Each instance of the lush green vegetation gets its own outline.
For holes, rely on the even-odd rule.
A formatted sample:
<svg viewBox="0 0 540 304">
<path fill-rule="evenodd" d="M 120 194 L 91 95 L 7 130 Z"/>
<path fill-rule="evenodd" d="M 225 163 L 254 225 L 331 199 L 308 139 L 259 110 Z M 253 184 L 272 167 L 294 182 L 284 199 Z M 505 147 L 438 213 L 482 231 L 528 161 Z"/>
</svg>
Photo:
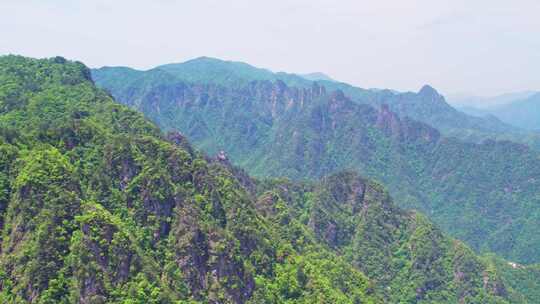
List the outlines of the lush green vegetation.
<svg viewBox="0 0 540 304">
<path fill-rule="evenodd" d="M 111 97 L 94 86 L 84 65 L 60 58 L 37 60 L 14 56 L 0 57 L 0 220 L 0 303 L 235 303 L 313 303 L 313 298 L 322 303 L 371 303 L 380 301 L 367 277 L 323 245 L 312 242 L 301 248 L 293 248 L 280 230 L 256 211 L 252 197 L 225 166 L 208 160 L 192 150 L 181 136 L 172 133 L 169 140 L 141 115 L 113 101 Z M 297 285 L 288 284 L 297 277 Z"/>
<path fill-rule="evenodd" d="M 84 65 L 59 58 L 38 60 L 15 56 L 0 57 L 0 303 L 230 303 L 509 303 L 525 303 L 534 296 L 514 274 L 501 276 L 491 260 L 479 259 L 464 245 L 445 236 L 422 215 L 397 208 L 381 186 L 348 172 L 330 176 L 317 183 L 294 183 L 287 180 L 255 181 L 223 158 L 212 160 L 193 150 L 182 135 L 173 132 L 166 136 L 139 114 L 113 101 L 111 97 L 94 86 Z"/>
<path fill-rule="evenodd" d="M 319 182 L 292 182 L 286 179 L 254 180 L 223 158 L 212 160 L 193 150 L 181 134 L 173 132 L 166 135 L 136 112 L 114 102 L 111 97 L 94 86 L 84 65 L 61 58 L 38 60 L 6 55 L 0 62 L 0 302 L 9 303 L 355 303 L 534 303 L 538 297 L 538 266 L 514 265 L 494 256 L 479 258 L 463 244 L 447 237 L 419 213 L 404 211 L 396 207 L 383 187 L 352 172 L 345 172 L 325 177 Z"/>
<path fill-rule="evenodd" d="M 278 180 L 262 185 L 263 194 L 259 200 L 258 206 L 275 206 L 269 212 L 267 208 L 259 207 L 274 215 L 270 216 L 292 228 L 289 232 L 295 245 L 301 244 L 305 241 L 297 236 L 299 231 L 305 227 L 314 232 L 316 239 L 336 251 L 354 266 L 367 275 L 374 283 L 374 288 L 383 295 L 386 303 L 504 303 L 507 293 L 505 286 L 497 275 L 491 272 L 486 263 L 477 258 L 471 250 L 459 242 L 446 237 L 423 216 L 415 212 L 406 212 L 396 207 L 381 185 L 363 179 L 353 172 L 344 172 L 325 178 L 318 184 L 300 186 L 285 180 Z"/>
<path fill-rule="evenodd" d="M 481 120 L 470 119 L 447 105 L 442 97 L 430 87 L 423 88 L 418 94 L 410 93 L 398 94 L 388 91 L 360 91 L 341 83 L 322 82 L 328 86 L 291 80 L 291 75 L 264 73 L 259 70 L 246 71 L 246 66 L 205 59 L 177 65 L 160 67 L 148 72 L 137 72 L 136 81 L 125 81 L 123 87 L 117 77 L 114 85 L 109 86 L 112 69 L 94 71 L 93 75 L 98 85 L 108 89 L 122 102 L 138 109 L 164 129 L 181 131 L 198 147 L 211 154 L 225 150 L 233 162 L 256 176 L 269 177 L 286 176 L 295 179 L 315 179 L 345 169 L 352 169 L 386 184 L 400 207 L 420 210 L 444 230 L 481 252 L 495 252 L 513 261 L 531 263 L 540 261 L 540 239 L 537 229 L 540 222 L 540 154 L 526 146 L 506 141 L 488 140 L 478 144 L 442 136 L 439 131 L 425 124 L 395 114 L 392 109 L 409 116 L 447 123 L 444 128 L 450 128 L 451 123 L 481 132 L 497 128 L 498 122 L 492 122 L 493 127 Z M 390 106 L 377 108 L 351 101 L 346 94 L 375 105 L 389 99 Z M 337 87 L 344 91 L 327 92 Z M 247 76 L 257 80 L 249 82 Z"/>
<path fill-rule="evenodd" d="M 99 69 L 93 71 L 93 76 L 99 85 L 104 86 L 120 97 L 128 88 L 129 96 L 125 101 L 139 104 L 143 95 L 151 92 L 154 87 L 178 83 L 180 81 L 192 84 L 210 83 L 228 87 L 241 88 L 254 81 L 273 81 L 280 80 L 291 86 L 306 88 L 310 88 L 315 80 L 330 91 L 341 90 L 356 103 L 367 104 L 377 107 L 385 103 L 401 117 L 407 116 L 421 122 L 426 123 L 438 129 L 446 136 L 454 136 L 466 141 L 479 143 L 487 139 L 509 140 L 528 145 L 540 152 L 540 133 L 521 130 L 511 125 L 521 126 L 524 122 L 516 122 L 509 113 L 522 113 L 523 109 L 515 111 L 511 109 L 507 113 L 503 110 L 494 112 L 495 116 L 480 117 L 476 115 L 468 115 L 453 108 L 446 102 L 445 98 L 428 85 L 424 86 L 418 93 L 408 92 L 402 93 L 387 89 L 364 89 L 330 79 L 323 74 L 305 75 L 288 74 L 283 72 L 275 73 L 240 62 L 223 61 L 215 58 L 201 57 L 182 63 L 166 64 L 144 72 L 125 67 L 107 67 Z M 518 117 L 526 115 L 528 124 L 525 128 L 534 123 L 536 112 L 534 108 L 529 113 L 517 115 Z M 501 117 L 512 125 L 506 124 L 496 117 Z M 533 98 L 527 103 L 534 105 Z"/>
<path fill-rule="evenodd" d="M 509 298 L 511 302 L 522 303 L 536 303 L 540 297 L 540 264 L 528 265 L 522 265 L 515 263 L 506 261 L 495 256 L 490 255 L 486 259 L 488 262 L 488 268 L 490 268 L 492 272 L 496 271 L 503 281 L 508 291 Z"/>
</svg>

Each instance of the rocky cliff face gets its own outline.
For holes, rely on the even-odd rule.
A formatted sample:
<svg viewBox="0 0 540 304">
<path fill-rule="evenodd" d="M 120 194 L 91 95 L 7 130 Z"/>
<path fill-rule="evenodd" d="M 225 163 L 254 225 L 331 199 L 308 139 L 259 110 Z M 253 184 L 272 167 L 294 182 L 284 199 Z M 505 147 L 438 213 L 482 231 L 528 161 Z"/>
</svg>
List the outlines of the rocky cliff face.
<svg viewBox="0 0 540 304">
<path fill-rule="evenodd" d="M 428 85 L 424 85 L 417 93 L 410 92 L 404 93 L 393 93 L 389 94 L 384 92 L 375 94 L 368 99 L 370 104 L 377 105 L 388 104 L 391 110 L 395 112 L 402 117 L 406 116 L 433 126 L 448 134 L 452 134 L 453 130 L 469 130 L 469 132 L 476 132 L 494 135 L 507 132 L 511 133 L 517 131 L 517 129 L 496 119 L 471 116 L 457 110 L 448 104 L 443 96 L 432 87 Z"/>
<path fill-rule="evenodd" d="M 383 104 L 379 109 L 375 126 L 383 132 L 386 136 L 402 142 L 409 142 L 424 141 L 427 143 L 432 143 L 437 142 L 440 137 L 439 132 L 435 129 L 406 117 L 400 118 L 396 113 L 392 112 L 387 104 Z"/>
<path fill-rule="evenodd" d="M 430 125 L 436 128 L 446 136 L 453 136 L 469 142 L 479 143 L 488 138 L 496 138 L 502 140 L 509 140 L 526 144 L 539 151 L 540 143 L 540 135 L 536 132 L 531 132 L 518 129 L 503 122 L 494 116 L 488 117 L 478 117 L 460 112 L 450 106 L 442 95 L 429 85 L 424 86 L 418 93 L 409 92 L 403 93 L 388 89 L 364 89 L 329 79 L 310 79 L 297 75 L 280 72 L 276 73 L 254 67 L 244 63 L 224 61 L 213 58 L 202 57 L 182 63 L 163 65 L 147 71 L 139 71 L 124 67 L 109 67 L 93 70 L 93 75 L 98 83 L 103 85 L 115 92 L 123 91 L 122 95 L 129 93 L 130 98 L 125 100 L 137 108 L 140 96 L 144 95 L 153 87 L 183 82 L 195 84 L 214 84 L 232 88 L 241 88 L 246 86 L 252 81 L 282 81 L 291 87 L 309 88 L 316 82 L 320 83 L 330 91 L 340 90 L 357 103 L 368 104 L 377 108 L 384 104 L 389 104 L 392 110 L 402 117 L 408 116 L 413 119 Z"/>
</svg>

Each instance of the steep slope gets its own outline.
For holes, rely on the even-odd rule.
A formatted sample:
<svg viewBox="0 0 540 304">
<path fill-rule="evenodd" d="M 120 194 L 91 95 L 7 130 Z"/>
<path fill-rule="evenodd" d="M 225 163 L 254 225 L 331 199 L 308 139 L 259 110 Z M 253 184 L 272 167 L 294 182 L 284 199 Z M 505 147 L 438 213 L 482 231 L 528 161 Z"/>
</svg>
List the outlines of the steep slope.
<svg viewBox="0 0 540 304">
<path fill-rule="evenodd" d="M 121 91 L 127 94 L 131 94 L 132 99 L 137 99 L 142 91 L 146 92 L 156 86 L 168 84 L 181 81 L 190 84 L 214 84 L 234 88 L 241 88 L 253 81 L 275 81 L 280 80 L 291 86 L 310 88 L 315 81 L 313 77 L 281 72 L 276 73 L 241 62 L 227 61 L 209 57 L 200 57 L 181 63 L 165 64 L 146 71 L 135 70 L 127 67 L 105 67 L 92 70 L 92 76 L 96 84 L 106 86 L 108 90 Z M 316 81 L 331 90 L 339 89 L 356 99 L 365 99 L 373 94 L 373 90 L 366 90 L 333 80 L 323 79 L 318 74 Z"/>
<path fill-rule="evenodd" d="M 172 132 L 166 136 L 140 115 L 116 103 L 106 94 L 92 85 L 87 67 L 58 57 L 46 61 L 8 55 L 0 58 L 0 175 L 0 302 L 5 303 L 344 303 L 375 303 L 390 302 L 417 303 L 507 303 L 511 296 L 500 277 L 463 245 L 444 236 L 420 215 L 399 210 L 381 187 L 352 173 L 343 173 L 329 177 L 316 184 L 295 184 L 284 181 L 257 182 L 229 164 L 223 152 L 214 161 L 195 152 L 181 134 Z M 525 303 L 526 295 L 518 294 L 516 303 Z"/>
<path fill-rule="evenodd" d="M 364 89 L 323 77 L 309 77 L 281 72 L 275 73 L 268 70 L 257 68 L 241 62 L 222 61 L 218 59 L 206 57 L 201 57 L 182 63 L 166 64 L 147 71 L 139 71 L 124 67 L 108 67 L 92 70 L 93 77 L 98 85 L 118 94 L 120 92 L 133 103 L 137 103 L 140 98 L 157 86 L 168 85 L 177 82 L 185 82 L 191 84 L 215 84 L 238 89 L 246 86 L 252 81 L 275 81 L 280 80 L 289 86 L 293 86 L 301 88 L 310 88 L 315 82 L 326 87 L 329 91 L 340 90 L 355 102 L 379 107 L 383 104 L 388 104 L 394 112 L 401 116 L 407 116 L 419 121 L 432 125 L 448 137 L 455 137 L 468 142 L 480 143 L 486 139 L 505 140 L 526 144 L 535 150 L 540 151 L 540 133 L 523 130 L 503 122 L 496 115 L 478 115 L 472 114 L 468 111 L 459 111 L 449 105 L 439 93 L 429 86 L 425 86 L 417 93 L 408 92 L 402 93 L 391 90 Z M 503 100 L 511 97 L 501 96 Z"/>
<path fill-rule="evenodd" d="M 304 88 L 310 88 L 315 81 L 324 86 L 330 91 L 341 90 L 355 102 L 369 104 L 377 107 L 383 104 L 388 104 L 394 112 L 401 116 L 407 116 L 435 127 L 447 136 L 454 136 L 467 141 L 479 143 L 487 139 L 509 140 L 526 144 L 540 151 L 540 134 L 528 132 L 504 123 L 494 116 L 488 117 L 480 117 L 463 113 L 450 106 L 441 95 L 429 86 L 425 86 L 417 93 L 408 92 L 402 93 L 387 89 L 379 90 L 372 89 L 368 90 L 330 79 L 317 73 L 315 77 L 290 74 L 282 72 L 276 73 L 240 62 L 225 61 L 214 58 L 201 57 L 182 63 L 166 64 L 144 72 L 122 67 L 118 68 L 104 68 L 93 70 L 93 76 L 97 84 L 115 92 L 129 93 L 132 98 L 136 100 L 141 94 L 142 90 L 144 94 L 153 87 L 180 81 L 192 84 L 213 84 L 225 86 L 231 88 L 241 88 L 247 85 L 252 81 L 275 81 L 280 80 L 289 86 Z M 117 87 L 120 82 L 124 82 L 123 88 Z M 138 75 L 135 82 L 132 75 Z"/>
<path fill-rule="evenodd" d="M 473 117 L 458 111 L 448 104 L 443 96 L 438 93 L 435 89 L 428 85 L 424 85 L 417 94 L 410 92 L 404 93 L 390 94 L 381 94 L 375 97 L 373 101 L 378 104 L 388 104 L 392 110 L 401 116 L 407 116 L 416 120 L 421 121 L 433 126 L 442 131 L 451 131 L 457 128 L 474 130 L 489 133 L 499 133 L 517 131 L 512 127 L 496 120 L 490 120 L 479 117 Z"/>
<path fill-rule="evenodd" d="M 356 267 L 360 269 L 373 280 L 380 293 L 385 294 L 385 303 L 484 303 L 501 300 L 492 297 L 490 293 L 505 297 L 509 295 L 502 281 L 488 268 L 488 264 L 476 258 L 471 250 L 459 242 L 447 238 L 424 217 L 416 212 L 406 212 L 395 207 L 391 199 L 379 184 L 368 181 L 351 172 L 344 172 L 324 178 L 317 184 L 300 187 L 285 180 L 275 181 L 262 187 L 258 205 L 278 221 L 284 222 L 293 230 L 302 224 L 314 232 L 316 238 L 341 254 Z M 293 238 L 294 242 L 302 242 L 302 238 Z M 487 294 L 482 290 L 489 290 Z"/>
<path fill-rule="evenodd" d="M 528 265 L 521 265 L 517 263 L 509 262 L 501 259 L 495 256 L 490 256 L 485 258 L 487 267 L 498 274 L 496 275 L 501 278 L 507 289 L 509 298 L 511 302 L 520 303 L 536 303 L 540 297 L 540 264 Z"/>
<path fill-rule="evenodd" d="M 535 150 L 540 151 L 540 133 L 526 130 L 525 125 L 535 121 L 535 110 L 529 111 L 529 115 L 521 116 L 519 110 L 515 111 L 507 110 L 487 112 L 483 115 L 466 113 L 457 110 L 448 104 L 443 96 L 430 86 L 426 85 L 417 93 L 391 93 L 382 91 L 371 97 L 368 102 L 375 105 L 388 104 L 392 110 L 402 117 L 406 116 L 433 126 L 442 132 L 445 136 L 454 137 L 471 142 L 479 143 L 487 139 L 502 140 L 507 140 L 528 145 Z M 521 117 L 529 117 L 519 124 L 514 120 L 521 120 Z"/>
<path fill-rule="evenodd" d="M 293 248 L 282 227 L 274 225 L 258 213 L 254 199 L 245 189 L 237 178 L 227 166 L 196 153 L 181 135 L 172 132 L 167 138 L 141 115 L 115 102 L 104 92 L 94 87 L 86 66 L 57 57 L 46 61 L 13 56 L 0 57 L 0 303 L 312 303 L 316 300 L 329 303 L 381 303 L 367 277 L 323 245 L 318 243 L 306 232 L 304 246 Z M 498 296 L 487 289 L 480 294 Z M 296 285 L 289 284 L 291 278 L 299 278 Z"/>
<path fill-rule="evenodd" d="M 146 88 L 147 93 L 134 96 L 126 93 L 133 87 L 111 92 L 122 102 L 134 106 L 163 128 L 180 130 L 199 147 L 212 154 L 224 149 L 233 161 L 257 176 L 286 176 L 297 179 L 316 178 L 344 169 L 353 168 L 370 177 L 383 181 L 390 189 L 401 207 L 420 209 L 446 231 L 465 241 L 477 250 L 497 252 L 507 258 L 524 263 L 540 261 L 540 240 L 535 230 L 540 221 L 540 198 L 538 190 L 540 171 L 539 154 L 525 146 L 506 141 L 488 141 L 476 144 L 445 137 L 428 125 L 395 114 L 387 104 L 377 109 L 353 101 L 340 91 L 327 93 L 325 87 L 315 83 L 310 87 L 290 87 L 279 81 L 255 81 L 239 88 L 208 84 L 191 84 L 180 81 Z M 429 101 L 433 91 L 426 87 L 421 93 Z"/>
<path fill-rule="evenodd" d="M 515 303 L 526 303 L 527 294 L 513 294 L 496 272 L 463 245 L 446 237 L 418 213 L 400 211 L 381 187 L 352 173 L 343 173 L 328 177 L 316 184 L 297 184 L 279 180 L 258 182 L 231 166 L 223 152 L 215 159 L 209 159 L 194 151 L 182 135 L 174 132 L 166 136 L 140 115 L 113 101 L 111 97 L 92 85 L 87 67 L 58 57 L 46 61 L 8 55 L 0 58 L 0 164 L 0 302 L 5 303 L 357 303 L 401 302 L 406 303 L 506 303 L 515 296 Z"/>
</svg>

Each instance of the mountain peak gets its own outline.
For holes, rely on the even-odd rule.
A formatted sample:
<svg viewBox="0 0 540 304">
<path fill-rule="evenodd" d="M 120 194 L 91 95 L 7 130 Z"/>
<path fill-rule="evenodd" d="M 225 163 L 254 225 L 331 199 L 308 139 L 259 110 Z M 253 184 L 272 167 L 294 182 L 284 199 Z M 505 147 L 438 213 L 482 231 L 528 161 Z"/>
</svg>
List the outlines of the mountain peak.
<svg viewBox="0 0 540 304">
<path fill-rule="evenodd" d="M 195 58 L 181 63 L 175 63 L 158 66 L 157 69 L 164 71 L 176 78 L 176 79 L 194 83 L 213 83 L 223 85 L 233 85 L 237 86 L 245 84 L 252 80 L 273 80 L 277 77 L 271 71 L 255 67 L 243 62 L 231 61 L 204 56 Z"/>
<path fill-rule="evenodd" d="M 418 93 L 418 94 L 423 95 L 439 95 L 439 93 L 431 86 L 427 84 L 423 86 Z"/>
<path fill-rule="evenodd" d="M 334 82 L 336 81 L 329 76 L 323 73 L 319 72 L 313 72 L 315 73 L 302 74 L 298 75 L 308 80 L 315 81 L 319 81 L 323 80 L 326 81 L 330 81 Z"/>
<path fill-rule="evenodd" d="M 206 56 L 200 56 L 186 61 L 183 63 L 194 62 L 216 62 L 214 63 L 221 62 L 226 62 L 228 61 L 224 60 L 218 58 Z"/>
</svg>

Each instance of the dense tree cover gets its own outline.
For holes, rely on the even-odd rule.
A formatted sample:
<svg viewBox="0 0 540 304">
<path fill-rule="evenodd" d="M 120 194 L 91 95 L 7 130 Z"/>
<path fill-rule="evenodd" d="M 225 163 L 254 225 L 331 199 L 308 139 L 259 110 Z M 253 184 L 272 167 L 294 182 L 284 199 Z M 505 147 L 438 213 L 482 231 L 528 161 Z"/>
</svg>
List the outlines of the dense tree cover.
<svg viewBox="0 0 540 304">
<path fill-rule="evenodd" d="M 443 96 L 438 93 L 434 88 L 426 85 L 417 93 L 410 92 L 402 93 L 391 92 L 387 90 L 380 91 L 364 98 L 360 97 L 356 100 L 377 106 L 384 104 L 388 104 L 392 110 L 400 116 L 406 116 L 428 124 L 440 130 L 445 136 L 452 137 L 456 137 L 464 141 L 480 143 L 487 139 L 508 140 L 529 145 L 533 149 L 540 151 L 540 133 L 528 131 L 514 126 L 522 126 L 506 119 L 502 122 L 498 117 L 505 118 L 510 116 L 515 117 L 521 117 L 515 112 L 507 111 L 506 116 L 494 115 L 475 116 L 464 113 L 457 110 L 448 104 Z M 534 120 L 535 115 L 534 111 L 530 111 L 530 120 Z M 353 89 L 351 97 L 357 95 Z"/>
<path fill-rule="evenodd" d="M 327 245 L 364 273 L 373 281 L 378 292 L 384 296 L 387 303 L 502 303 L 509 293 L 498 276 L 490 272 L 486 264 L 476 257 L 471 250 L 459 242 L 446 237 L 423 216 L 415 212 L 406 212 L 395 206 L 386 191 L 379 184 L 368 181 L 351 172 L 344 172 L 326 177 L 318 183 L 301 187 L 286 180 L 279 180 L 263 184 L 261 191 L 265 194 L 260 197 L 258 205 L 275 206 L 271 217 L 285 223 L 295 231 L 288 233 L 294 236 L 293 240 L 303 240 L 297 237 L 296 231 L 306 227 L 315 234 L 317 240 Z"/>
<path fill-rule="evenodd" d="M 329 83 L 330 88 L 341 87 L 344 91 L 327 92 L 326 87 L 316 83 L 299 83 L 297 87 L 288 86 L 284 81 L 259 80 L 250 82 L 241 77 L 245 72 L 234 74 L 234 65 L 227 70 L 225 80 L 206 79 L 207 83 L 201 83 L 209 61 L 199 66 L 198 76 L 185 82 L 185 65 L 164 66 L 147 72 L 137 72 L 136 81 L 126 81 L 122 87 L 117 78 L 114 86 L 109 86 L 109 70 L 97 70 L 92 73 L 99 86 L 107 88 L 122 102 L 138 109 L 163 128 L 180 130 L 198 147 L 212 154 L 224 149 L 235 164 L 258 176 L 285 176 L 295 179 L 315 179 L 343 169 L 354 169 L 387 185 L 401 207 L 419 209 L 442 228 L 480 252 L 495 252 L 509 259 L 524 263 L 540 262 L 540 238 L 536 230 L 540 222 L 540 154 L 526 146 L 506 141 L 486 140 L 481 145 L 442 136 L 436 129 L 407 117 L 401 117 L 391 110 L 396 109 L 408 115 L 415 112 L 420 117 L 447 120 L 432 113 L 440 111 L 442 116 L 462 117 L 460 124 L 481 127 L 480 122 L 468 120 L 444 103 L 444 99 L 430 87 L 425 87 L 417 94 L 377 93 L 394 96 L 396 102 L 376 108 L 355 102 L 345 95 L 355 93 L 343 84 Z M 218 73 L 226 63 L 220 62 L 217 68 L 208 70 Z M 244 79 L 245 85 L 237 85 L 238 79 Z M 421 103 L 427 105 L 423 112 L 419 111 Z M 376 104 L 382 101 L 382 97 L 371 101 Z M 254 79 L 265 78 L 252 74 Z M 449 111 L 455 115 L 443 114 Z"/>
<path fill-rule="evenodd" d="M 419 92 L 399 92 L 388 89 L 364 89 L 331 79 L 322 75 L 298 75 L 281 72 L 275 73 L 268 70 L 257 68 L 241 62 L 223 61 L 215 58 L 201 57 L 186 62 L 162 65 L 147 71 L 140 71 L 125 67 L 106 67 L 94 70 L 93 75 L 99 85 L 103 85 L 117 95 L 121 96 L 125 94 L 130 95 L 126 102 L 139 103 L 142 96 L 152 91 L 154 87 L 173 84 L 182 81 L 189 83 L 210 83 L 230 87 L 241 88 L 253 81 L 273 81 L 280 80 L 291 86 L 306 88 L 311 87 L 314 81 L 326 87 L 329 91 L 340 90 L 357 103 L 368 104 L 377 107 L 383 104 L 387 104 L 400 116 L 407 116 L 435 127 L 447 136 L 454 136 L 466 141 L 479 143 L 487 139 L 509 140 L 529 145 L 540 152 L 540 134 L 516 128 L 503 122 L 494 116 L 481 117 L 460 112 L 448 104 L 443 96 L 428 85 L 424 86 Z M 535 109 L 526 114 L 534 122 Z M 504 112 L 501 117 L 506 118 L 510 116 Z M 516 120 L 504 120 L 514 123 Z"/>
<path fill-rule="evenodd" d="M 314 183 L 296 183 L 284 179 L 257 181 L 231 165 L 225 156 L 210 159 L 192 149 L 182 135 L 174 132 L 164 135 L 141 115 L 113 101 L 111 97 L 94 86 L 84 65 L 59 58 L 38 60 L 15 56 L 0 57 L 0 204 L 1 233 L 0 244 L 0 303 L 352 303 L 534 303 L 533 294 L 524 284 L 530 282 L 512 273 L 500 274 L 495 261 L 479 258 L 464 245 L 445 236 L 424 217 L 416 212 L 406 212 L 396 207 L 382 186 L 350 172 L 335 174 Z"/>
<path fill-rule="evenodd" d="M 510 301 L 518 303 L 523 302 L 536 303 L 540 297 L 540 264 L 528 265 L 521 265 L 517 263 L 506 261 L 496 256 L 490 255 L 485 258 L 492 272 L 497 272 L 502 279 L 506 287 L 510 290 L 509 295 Z"/>
<path fill-rule="evenodd" d="M 168 138 L 139 114 L 113 101 L 111 97 L 94 86 L 84 65 L 59 58 L 37 60 L 14 56 L 0 57 L 0 225 L 0 303 L 247 303 L 313 303 L 314 299 L 322 303 L 373 303 L 381 302 L 367 277 L 323 245 L 313 241 L 303 247 L 293 248 L 283 232 L 257 212 L 252 196 L 233 175 L 232 170 L 193 151 L 179 134 L 171 134 Z M 289 284 L 295 278 L 296 285 Z"/>
</svg>

